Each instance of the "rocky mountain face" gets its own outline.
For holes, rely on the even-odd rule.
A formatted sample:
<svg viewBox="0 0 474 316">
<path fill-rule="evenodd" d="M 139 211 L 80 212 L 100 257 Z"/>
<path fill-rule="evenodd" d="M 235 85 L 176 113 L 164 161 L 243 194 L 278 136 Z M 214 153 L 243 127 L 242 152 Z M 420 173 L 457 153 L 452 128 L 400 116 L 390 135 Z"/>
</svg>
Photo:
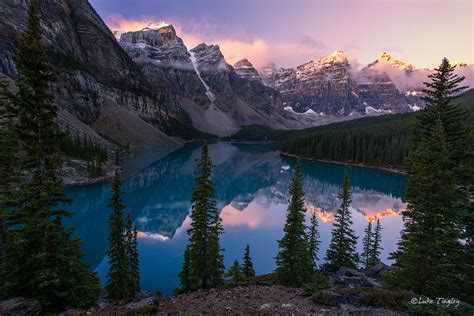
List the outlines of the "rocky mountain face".
<svg viewBox="0 0 474 316">
<path fill-rule="evenodd" d="M 120 34 L 119 43 L 140 68 L 148 79 L 153 89 L 163 89 L 163 78 L 175 97 L 173 101 L 175 106 L 183 110 L 194 127 L 202 131 L 218 135 L 228 135 L 234 133 L 243 125 L 258 124 L 270 126 L 276 128 L 285 128 L 285 120 L 279 113 L 283 107 L 277 91 L 264 85 L 258 80 L 242 77 L 225 60 L 218 45 L 211 45 L 201 44 L 194 48 L 189 50 L 171 25 L 162 22 L 151 24 L 139 31 Z"/>
<path fill-rule="evenodd" d="M 311 114 L 322 117 L 327 115 L 344 116 L 405 112 L 411 110 L 404 94 L 400 92 L 389 76 L 382 72 L 376 71 L 369 66 L 359 72 L 353 70 L 344 52 L 336 51 L 331 54 L 320 59 L 310 61 L 293 69 L 279 69 L 273 64 L 263 68 L 260 73 L 264 82 L 280 91 L 287 111 L 291 112 Z"/>
<path fill-rule="evenodd" d="M 157 126 L 166 125 L 172 111 L 170 102 L 165 97 L 159 98 L 161 90 L 152 89 L 151 84 L 141 70 L 117 43 L 112 33 L 86 0 L 44 0 L 39 2 L 42 34 L 49 53 L 50 61 L 60 71 L 60 76 L 51 89 L 63 114 L 60 118 L 61 125 L 70 124 L 82 134 L 86 134 L 96 141 L 110 144 L 106 139 L 124 144 L 129 143 L 133 146 L 177 146 L 176 141 L 171 139 L 158 130 Z M 18 40 L 26 29 L 27 19 L 27 0 L 1 0 L 0 5 L 2 16 L 0 23 L 0 72 L 13 79 L 17 78 L 18 74 L 12 57 L 18 49 Z M 137 136 L 130 133 L 128 122 L 117 121 L 115 113 L 118 108 L 129 115 L 135 126 L 147 130 L 149 140 L 144 143 Z M 123 134 L 117 135 L 117 130 L 121 130 Z M 94 130 L 87 128 L 93 126 Z"/>
<path fill-rule="evenodd" d="M 238 62 L 233 65 L 235 72 L 242 78 L 248 80 L 254 80 L 263 83 L 262 79 L 258 72 L 250 62 L 249 60 L 245 58 L 238 61 Z"/>
</svg>

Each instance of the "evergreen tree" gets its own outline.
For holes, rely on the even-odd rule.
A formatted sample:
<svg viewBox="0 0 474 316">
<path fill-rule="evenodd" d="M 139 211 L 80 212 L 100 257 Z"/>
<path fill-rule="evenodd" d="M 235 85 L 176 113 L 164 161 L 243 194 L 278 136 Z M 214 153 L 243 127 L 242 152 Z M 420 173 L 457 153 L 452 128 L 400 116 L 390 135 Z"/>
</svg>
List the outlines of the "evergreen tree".
<svg viewBox="0 0 474 316">
<path fill-rule="evenodd" d="M 361 261 L 365 269 L 368 269 L 372 264 L 372 254 L 373 238 L 374 236 L 372 230 L 372 225 L 371 221 L 368 221 L 368 224 L 364 231 L 363 246 L 363 250 L 361 256 Z"/>
<path fill-rule="evenodd" d="M 304 284 L 308 279 L 312 272 L 312 265 L 307 236 L 305 230 L 305 213 L 303 183 L 303 175 L 301 171 L 300 162 L 298 161 L 295 167 L 295 174 L 290 185 L 290 197 L 285 226 L 284 227 L 284 235 L 282 239 L 278 241 L 279 245 L 279 252 L 276 258 L 276 274 L 279 282 L 285 285 L 289 285 L 298 286 Z"/>
<path fill-rule="evenodd" d="M 332 232 L 332 236 L 330 244 L 326 254 L 326 263 L 323 268 L 328 271 L 334 272 L 343 266 L 351 268 L 356 268 L 359 259 L 356 251 L 357 239 L 351 227 L 352 223 L 352 218 L 349 208 L 351 201 L 351 196 L 349 178 L 346 169 L 344 176 L 342 191 L 339 195 L 341 202 L 341 206 L 338 210 L 335 217 L 335 221 Z"/>
<path fill-rule="evenodd" d="M 131 273 L 130 272 L 130 261 L 127 255 L 127 246 L 125 236 L 125 224 L 123 211 L 125 208 L 121 198 L 121 182 L 119 173 L 116 170 L 112 186 L 112 190 L 113 194 L 109 201 L 109 206 L 112 211 L 109 216 L 109 222 L 110 230 L 108 239 L 109 243 L 109 249 L 107 253 L 109 260 L 109 270 L 107 275 L 108 277 L 106 288 L 108 297 L 115 300 L 126 300 L 130 298 L 131 289 L 128 288 Z"/>
<path fill-rule="evenodd" d="M 175 290 L 177 294 L 188 291 L 192 289 L 196 289 L 197 287 L 197 281 L 194 276 L 194 275 L 191 271 L 191 264 L 189 246 L 187 246 L 184 253 L 184 259 L 181 271 L 180 270 L 179 276 L 181 283 L 181 287 Z"/>
<path fill-rule="evenodd" d="M 246 245 L 243 261 L 244 262 L 243 264 L 242 271 L 245 277 L 246 278 L 250 278 L 255 276 L 256 274 L 253 265 L 252 260 L 250 254 L 250 248 L 248 244 Z"/>
<path fill-rule="evenodd" d="M 433 296 L 441 295 L 448 290 L 452 293 L 460 293 L 459 289 L 464 283 L 465 273 L 462 269 L 464 247 L 459 241 L 462 236 L 459 226 L 460 222 L 455 210 L 456 203 L 466 198 L 459 192 L 467 192 L 461 189 L 469 183 L 465 180 L 473 175 L 468 170 L 467 163 L 469 150 L 467 117 L 465 109 L 455 102 L 456 94 L 463 90 L 459 85 L 464 78 L 454 74 L 454 67 L 450 65 L 446 58 L 430 77 L 431 82 L 426 83 L 425 100 L 427 107 L 417 115 L 411 138 L 411 148 L 406 164 L 406 170 L 408 174 L 407 199 L 407 210 L 403 213 L 404 227 L 397 251 L 392 254 L 398 268 L 390 276 L 390 283 L 413 290 L 421 294 Z"/>
<path fill-rule="evenodd" d="M 185 253 L 185 262 L 181 276 L 182 290 L 187 291 L 199 288 L 208 288 L 217 286 L 223 282 L 222 276 L 224 271 L 223 257 L 221 253 L 222 249 L 220 248 L 219 237 L 223 230 L 221 220 L 217 209 L 215 197 L 215 190 L 212 181 L 212 162 L 208 153 L 208 147 L 207 143 L 203 145 L 201 158 L 198 164 L 198 174 L 195 178 L 192 196 L 191 228 L 188 231 L 189 239 L 187 249 Z"/>
<path fill-rule="evenodd" d="M 238 261 L 239 260 L 235 260 L 229 269 L 224 275 L 228 278 L 228 282 L 235 285 L 236 284 L 244 280 L 245 276 L 243 272 L 242 273 L 242 268 Z"/>
<path fill-rule="evenodd" d="M 381 244 L 381 233 L 382 227 L 380 223 L 380 219 L 377 219 L 376 226 L 373 235 L 373 242 L 371 247 L 370 256 L 369 262 L 370 266 L 373 266 L 380 262 L 380 254 L 382 249 Z"/>
<path fill-rule="evenodd" d="M 319 224 L 318 223 L 318 219 L 315 212 L 314 211 L 311 215 L 311 219 L 310 224 L 308 235 L 308 244 L 310 255 L 313 265 L 314 270 L 318 269 L 317 268 L 318 255 L 320 242 L 319 237 L 319 232 L 318 228 Z"/>
<path fill-rule="evenodd" d="M 64 227 L 62 221 L 70 213 L 59 207 L 59 203 L 66 202 L 61 183 L 55 172 L 60 166 L 58 155 L 58 145 L 59 141 L 56 128 L 57 108 L 49 91 L 50 84 L 56 77 L 52 67 L 48 62 L 40 31 L 40 20 L 36 0 L 29 6 L 27 30 L 19 42 L 19 51 L 14 58 L 21 78 L 16 82 L 17 91 L 10 96 L 15 118 L 15 131 L 18 136 L 22 157 L 21 164 L 22 170 L 29 175 L 20 186 L 18 203 L 12 218 L 14 219 L 8 233 L 8 246 L 5 269 L 8 279 L 5 283 L 9 285 L 7 291 L 9 296 L 21 296 L 37 298 L 46 310 L 61 310 L 68 306 L 85 307 L 94 303 L 100 291 L 98 279 L 82 261 L 81 241 L 73 237 L 73 230 Z"/>
<path fill-rule="evenodd" d="M 4 280 L 0 286 L 0 298 L 6 297 L 6 288 L 9 286 L 5 283 L 8 279 L 5 273 L 6 266 L 5 265 L 7 246 L 7 235 L 11 213 L 17 202 L 18 193 L 17 188 L 19 183 L 18 170 L 16 166 L 18 157 L 18 140 L 14 128 L 13 115 L 11 105 L 8 100 L 7 83 L 0 78 L 0 280 Z"/>
<path fill-rule="evenodd" d="M 126 235 L 126 239 L 127 255 L 129 262 L 129 279 L 130 285 L 128 286 L 130 293 L 130 297 L 135 296 L 140 290 L 140 281 L 139 264 L 139 260 L 137 236 L 137 232 L 135 227 L 133 226 L 131 216 L 129 213 L 127 219 Z"/>
</svg>

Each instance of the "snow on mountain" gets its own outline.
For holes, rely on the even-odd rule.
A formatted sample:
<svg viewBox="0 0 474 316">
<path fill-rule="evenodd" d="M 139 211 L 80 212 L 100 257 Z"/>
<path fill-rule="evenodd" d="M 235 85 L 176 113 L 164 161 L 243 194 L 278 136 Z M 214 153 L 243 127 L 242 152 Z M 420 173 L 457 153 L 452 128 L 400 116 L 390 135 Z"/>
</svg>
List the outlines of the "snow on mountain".
<svg viewBox="0 0 474 316">
<path fill-rule="evenodd" d="M 164 27 L 167 27 L 171 25 L 169 24 L 164 21 L 160 21 L 158 22 L 150 22 L 146 27 L 141 30 L 143 31 L 154 30 L 158 30 Z"/>
<path fill-rule="evenodd" d="M 254 67 L 248 60 L 248 59 L 245 58 L 240 60 L 233 65 L 235 72 L 241 77 L 248 80 L 255 80 L 261 82 L 262 82 L 262 78 L 260 76 L 258 72 Z"/>
</svg>

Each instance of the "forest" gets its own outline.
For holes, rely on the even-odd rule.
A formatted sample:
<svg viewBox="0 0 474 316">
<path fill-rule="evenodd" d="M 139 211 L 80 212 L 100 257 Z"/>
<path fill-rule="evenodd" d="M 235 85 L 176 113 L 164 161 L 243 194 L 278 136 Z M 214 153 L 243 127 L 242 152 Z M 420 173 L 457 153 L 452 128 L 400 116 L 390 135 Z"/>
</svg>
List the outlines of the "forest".
<svg viewBox="0 0 474 316">
<path fill-rule="evenodd" d="M 311 128 L 301 130 L 283 131 L 260 126 L 249 126 L 244 128 L 236 134 L 229 138 L 239 140 L 272 141 L 281 142 L 281 151 L 290 154 L 307 158 L 369 165 L 374 166 L 402 168 L 404 159 L 408 153 L 409 135 L 418 112 L 401 114 L 368 117 Z M 474 125 L 474 88 L 459 96 L 454 102 L 459 103 L 469 109 L 469 122 Z M 469 143 L 474 144 L 474 138 L 471 134 Z"/>
</svg>

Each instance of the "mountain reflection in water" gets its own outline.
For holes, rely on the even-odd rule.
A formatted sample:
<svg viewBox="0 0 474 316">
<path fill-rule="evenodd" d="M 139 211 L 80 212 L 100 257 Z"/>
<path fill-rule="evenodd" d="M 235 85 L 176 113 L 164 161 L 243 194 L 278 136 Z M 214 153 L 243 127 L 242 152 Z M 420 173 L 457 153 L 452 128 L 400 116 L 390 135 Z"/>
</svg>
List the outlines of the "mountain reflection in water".
<svg viewBox="0 0 474 316">
<path fill-rule="evenodd" d="M 243 144 L 220 142 L 210 144 L 208 148 L 214 164 L 213 178 L 216 189 L 216 195 L 225 231 L 221 239 L 227 266 L 235 259 L 241 259 L 245 245 L 249 242 L 257 273 L 267 273 L 274 269 L 274 258 L 277 252 L 277 240 L 281 238 L 286 215 L 289 183 L 293 174 L 295 159 L 281 156 L 273 144 Z M 177 275 L 180 269 L 189 226 L 190 200 L 197 159 L 200 155 L 200 144 L 189 144 L 171 153 L 153 149 L 137 152 L 137 158 L 126 163 L 123 182 L 123 199 L 127 207 L 126 212 L 130 212 L 139 233 L 140 268 L 143 288 L 154 291 L 158 289 L 166 295 L 170 295 L 179 282 Z M 361 237 L 368 220 L 380 219 L 383 226 L 383 260 L 387 259 L 388 253 L 394 250 L 402 225 L 400 213 L 406 208 L 402 200 L 406 184 L 404 176 L 366 168 L 348 167 L 353 195 L 352 207 L 355 232 Z M 106 203 L 110 195 L 110 183 L 102 183 L 87 186 L 68 188 L 67 193 L 75 202 L 68 208 L 76 214 L 67 221 L 84 241 L 85 260 L 99 273 L 103 281 L 107 270 L 106 258 L 109 210 Z M 339 165 L 303 161 L 302 168 L 305 178 L 306 207 L 309 213 L 315 212 L 320 220 L 321 248 L 319 257 L 323 258 L 329 242 L 334 213 L 341 204 L 337 196 L 341 188 L 344 167 Z"/>
</svg>

